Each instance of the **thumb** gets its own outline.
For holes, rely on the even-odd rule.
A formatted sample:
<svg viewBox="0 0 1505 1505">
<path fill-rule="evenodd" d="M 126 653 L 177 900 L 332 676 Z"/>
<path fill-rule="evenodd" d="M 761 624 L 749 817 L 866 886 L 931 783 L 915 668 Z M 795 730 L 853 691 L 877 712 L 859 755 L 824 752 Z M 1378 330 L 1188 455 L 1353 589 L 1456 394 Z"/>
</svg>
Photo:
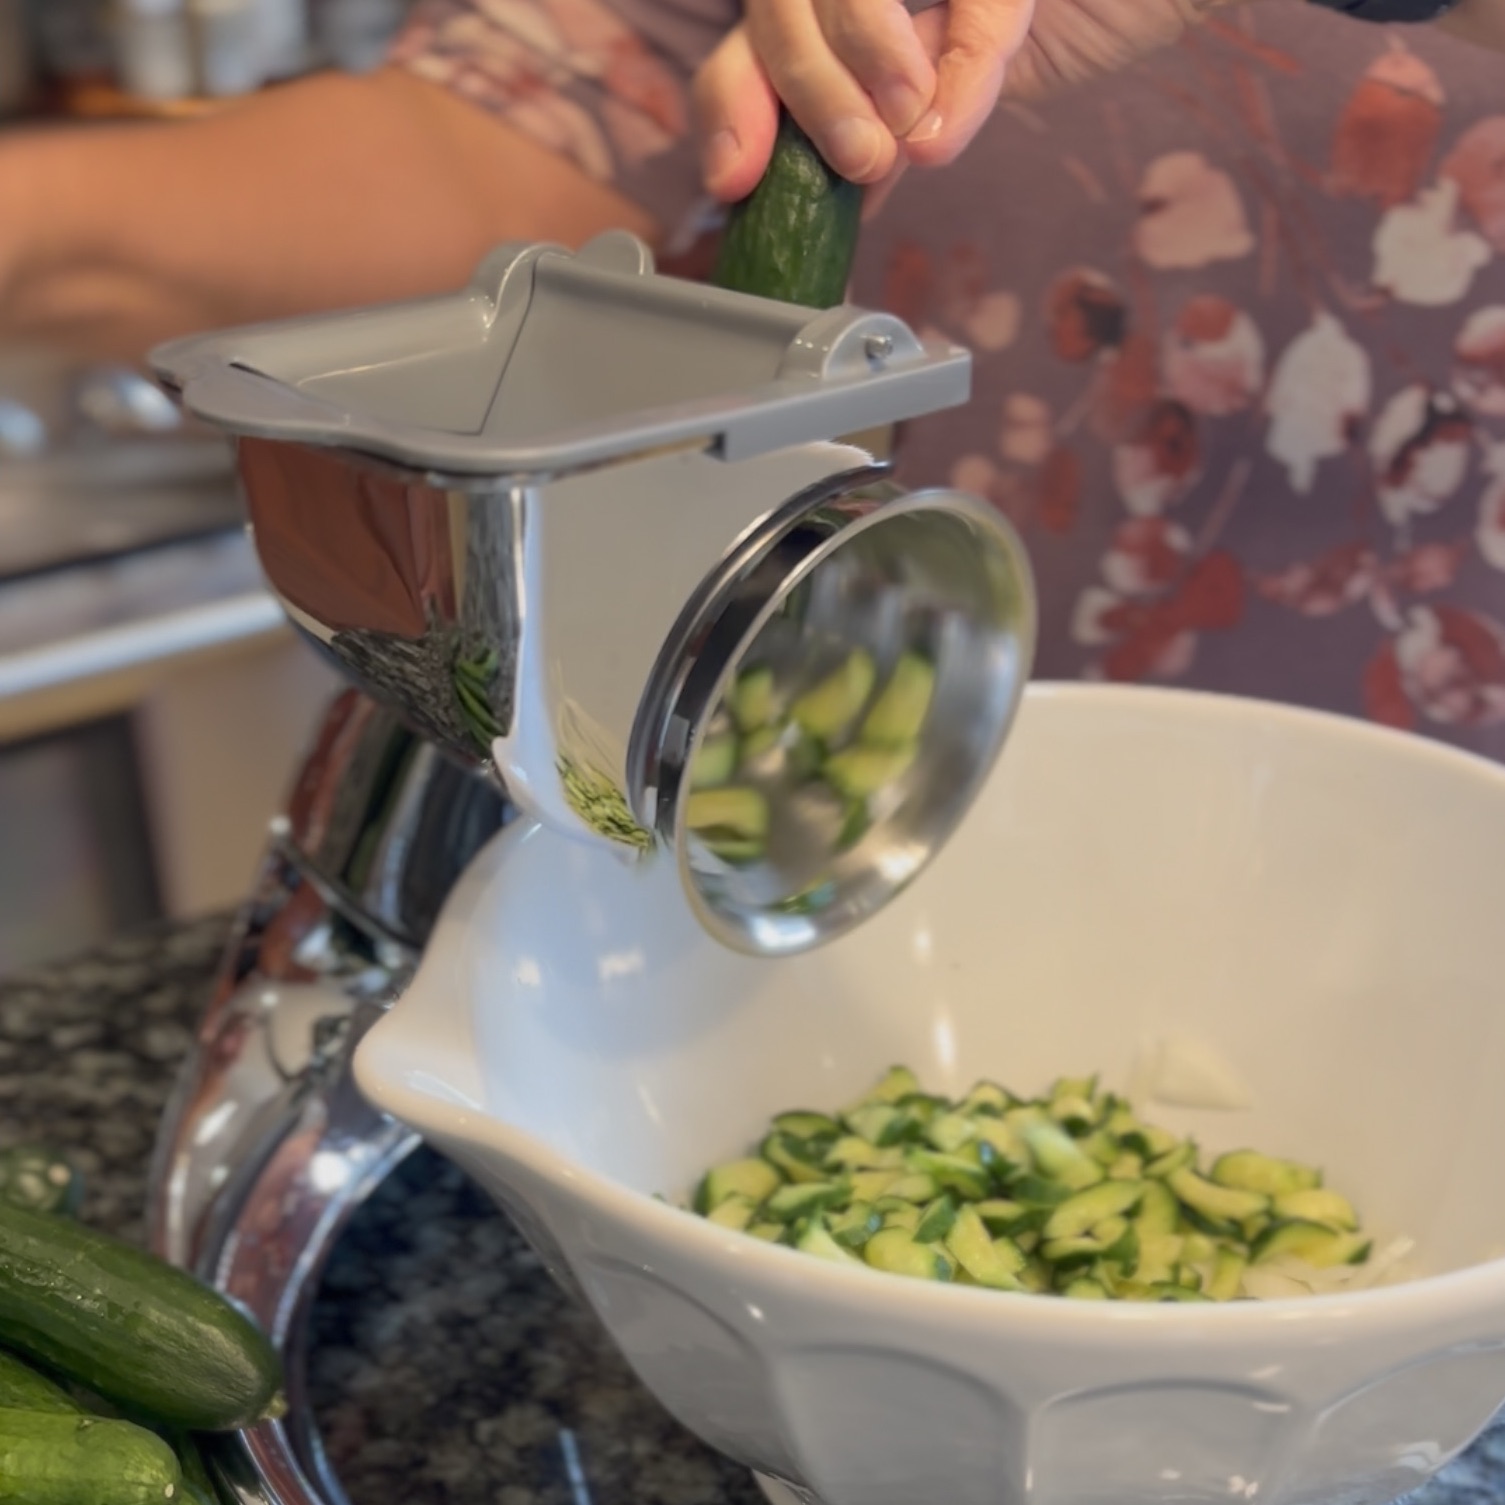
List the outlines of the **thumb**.
<svg viewBox="0 0 1505 1505">
<path fill-rule="evenodd" d="M 770 160 L 777 131 L 779 100 L 753 49 L 745 25 L 739 25 L 727 35 L 702 66 L 694 80 L 692 97 L 701 140 L 702 173 L 708 191 L 723 202 L 734 202 L 748 196 L 761 180 Z"/>
<path fill-rule="evenodd" d="M 953 162 L 977 134 L 995 106 L 1009 62 L 1026 40 L 1033 11 L 1033 0 L 951 0 L 937 64 L 937 87 L 930 112 L 905 139 L 905 154 L 916 165 L 937 166 Z"/>
</svg>

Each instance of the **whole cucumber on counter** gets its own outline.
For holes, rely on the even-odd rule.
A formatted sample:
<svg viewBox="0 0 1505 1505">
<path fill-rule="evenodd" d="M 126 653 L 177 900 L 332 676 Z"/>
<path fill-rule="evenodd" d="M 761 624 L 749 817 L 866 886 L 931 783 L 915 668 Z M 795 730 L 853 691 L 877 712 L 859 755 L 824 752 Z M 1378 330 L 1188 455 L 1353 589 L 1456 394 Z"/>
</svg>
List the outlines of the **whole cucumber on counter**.
<svg viewBox="0 0 1505 1505">
<path fill-rule="evenodd" d="M 182 1472 L 171 1448 L 155 1435 L 130 1423 L 83 1416 L 0 1409 L 0 1501 L 24 1505 L 159 1505 L 179 1499 Z"/>
<path fill-rule="evenodd" d="M 190 1433 L 177 1432 L 170 1435 L 168 1439 L 178 1460 L 182 1476 L 182 1499 L 189 1505 L 218 1505 L 219 1495 L 197 1441 Z"/>
<path fill-rule="evenodd" d="M 279 1360 L 269 1341 L 254 1324 L 212 1290 L 184 1272 L 117 1239 L 73 1222 L 0 1203 L 0 1342 L 131 1412 L 166 1426 L 208 1432 L 238 1429 L 283 1414 Z"/>
<path fill-rule="evenodd" d="M 763 179 L 750 195 L 731 208 L 712 281 L 729 289 L 816 308 L 834 307 L 844 301 L 858 238 L 863 190 L 835 173 L 786 110 L 781 115 L 771 161 Z"/>
<path fill-rule="evenodd" d="M 58 1414 L 81 1414 L 85 1409 L 61 1388 L 10 1353 L 0 1350 L 0 1409 L 11 1409 Z"/>
</svg>

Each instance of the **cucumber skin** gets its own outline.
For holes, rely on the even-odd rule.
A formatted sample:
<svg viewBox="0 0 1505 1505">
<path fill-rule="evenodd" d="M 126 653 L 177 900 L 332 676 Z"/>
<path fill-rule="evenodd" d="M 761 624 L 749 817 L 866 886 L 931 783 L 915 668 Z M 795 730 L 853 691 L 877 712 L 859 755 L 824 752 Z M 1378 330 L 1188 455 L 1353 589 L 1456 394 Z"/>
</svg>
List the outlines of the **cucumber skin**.
<svg viewBox="0 0 1505 1505">
<path fill-rule="evenodd" d="M 179 1498 L 182 1471 L 171 1448 L 155 1435 L 129 1423 L 89 1417 L 0 1409 L 0 1501 L 24 1505 L 164 1505 Z"/>
<path fill-rule="evenodd" d="M 0 1350 L 0 1408 L 52 1414 L 83 1414 L 85 1409 L 61 1388 L 10 1353 Z"/>
<path fill-rule="evenodd" d="M 828 308 L 844 302 L 858 239 L 863 189 L 835 174 L 788 112 L 781 112 L 777 136 L 767 173 L 750 195 L 731 208 L 712 282 L 732 290 L 817 308 Z"/>
<path fill-rule="evenodd" d="M 73 1222 L 0 1204 L 0 1341 L 130 1411 L 167 1426 L 208 1432 L 238 1429 L 279 1413 L 280 1363 L 268 1340 L 237 1310 L 188 1274 L 116 1239 Z"/>
</svg>

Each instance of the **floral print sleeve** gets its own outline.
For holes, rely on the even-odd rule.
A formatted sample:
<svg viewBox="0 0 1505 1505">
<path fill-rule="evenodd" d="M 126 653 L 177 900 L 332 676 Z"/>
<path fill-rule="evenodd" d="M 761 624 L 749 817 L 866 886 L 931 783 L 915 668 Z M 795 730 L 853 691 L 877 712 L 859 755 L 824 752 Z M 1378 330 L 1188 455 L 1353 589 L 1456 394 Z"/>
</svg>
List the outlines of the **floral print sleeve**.
<svg viewBox="0 0 1505 1505">
<path fill-rule="evenodd" d="M 914 485 L 949 480 L 990 498 L 1024 529 L 1042 589 L 1041 674 L 1171 682 L 1363 715 L 1505 758 L 1505 63 L 1424 28 L 1375 29 L 1295 0 L 1259 0 L 1213 18 L 1177 48 L 1117 77 L 1040 106 L 1003 105 L 956 167 L 908 174 L 864 237 L 853 296 L 975 351 L 973 401 L 907 426 L 899 470 Z M 688 79 L 736 14 L 732 0 L 423 0 L 398 55 L 409 66 L 467 94 L 648 205 L 666 225 L 693 221 L 698 191 L 688 132 Z"/>
</svg>

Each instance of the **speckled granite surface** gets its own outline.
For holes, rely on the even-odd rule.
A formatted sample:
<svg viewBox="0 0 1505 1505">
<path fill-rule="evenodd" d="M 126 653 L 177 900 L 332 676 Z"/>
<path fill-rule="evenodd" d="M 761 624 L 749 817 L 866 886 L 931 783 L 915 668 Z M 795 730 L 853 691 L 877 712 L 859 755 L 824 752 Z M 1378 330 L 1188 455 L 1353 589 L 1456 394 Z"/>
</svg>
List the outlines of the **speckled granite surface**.
<svg viewBox="0 0 1505 1505">
<path fill-rule="evenodd" d="M 744 1472 L 705 1449 L 674 1424 L 634 1380 L 591 1318 L 564 1299 L 499 1214 L 459 1173 L 425 1151 L 398 1172 L 357 1217 L 332 1261 L 315 1319 L 312 1387 L 327 1446 L 356 1505 L 757 1505 L 762 1499 Z M 66 965 L 0 982 L 0 1145 L 39 1137 L 66 1149 L 89 1179 L 85 1217 L 131 1236 L 138 1231 L 152 1136 L 226 931 L 214 920 L 128 939 Z M 1414 1505 L 1505 1505 L 1505 1425 L 1499 1425 L 1411 1500 Z"/>
</svg>

